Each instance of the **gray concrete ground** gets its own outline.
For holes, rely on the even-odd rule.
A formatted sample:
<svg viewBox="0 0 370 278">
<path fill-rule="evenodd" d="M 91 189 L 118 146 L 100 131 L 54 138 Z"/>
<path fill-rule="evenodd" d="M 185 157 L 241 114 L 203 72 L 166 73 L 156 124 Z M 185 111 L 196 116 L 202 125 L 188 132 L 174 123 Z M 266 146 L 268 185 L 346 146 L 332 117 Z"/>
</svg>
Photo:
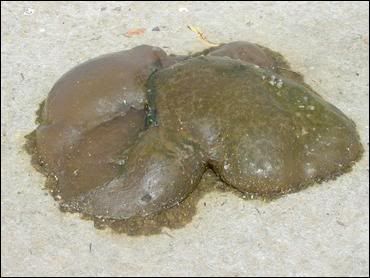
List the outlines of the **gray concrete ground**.
<svg viewBox="0 0 370 278">
<path fill-rule="evenodd" d="M 368 165 L 369 99 L 369 6 L 367 2 L 289 2 L 247 2 L 149 2 L 12 2 L 2 1 L 1 6 L 1 100 L 1 163 L 1 276 L 113 275 L 118 276 L 169 275 L 180 276 L 201 275 L 224 275 L 231 276 L 278 275 L 369 276 L 369 174 Z M 51 197 L 41 190 L 45 178 L 30 166 L 30 157 L 22 150 L 23 136 L 35 128 L 35 111 L 54 83 L 63 73 L 81 61 L 104 53 L 130 48 L 143 43 L 166 47 L 167 52 L 186 53 L 205 48 L 186 27 L 187 23 L 200 27 L 211 40 L 221 42 L 244 40 L 260 43 L 284 54 L 295 69 L 303 73 L 311 86 L 355 121 L 366 150 L 365 155 L 352 172 L 337 179 L 285 197 L 268 204 L 257 201 L 244 201 L 228 193 L 207 195 L 199 206 L 199 212 L 191 223 L 179 230 L 168 230 L 160 235 L 135 238 L 94 229 L 91 222 L 79 219 L 78 215 L 62 214 Z M 128 38 L 123 35 L 131 28 L 147 28 L 142 36 Z M 158 25 L 161 31 L 151 31 Z"/>
</svg>

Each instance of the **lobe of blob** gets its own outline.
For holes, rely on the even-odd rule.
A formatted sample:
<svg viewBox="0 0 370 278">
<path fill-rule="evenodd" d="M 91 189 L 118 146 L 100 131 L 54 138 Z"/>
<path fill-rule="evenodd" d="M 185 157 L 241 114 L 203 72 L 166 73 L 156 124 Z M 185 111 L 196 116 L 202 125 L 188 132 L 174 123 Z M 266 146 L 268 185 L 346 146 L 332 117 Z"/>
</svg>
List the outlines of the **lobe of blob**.
<svg viewBox="0 0 370 278">
<path fill-rule="evenodd" d="M 233 42 L 220 47 L 216 50 L 212 51 L 207 55 L 212 56 L 219 56 L 228 57 L 234 59 L 238 59 L 244 62 L 251 63 L 264 68 L 273 68 L 274 62 L 272 58 L 267 56 L 265 52 L 261 48 L 254 44 L 246 42 L 240 42 Z"/>
</svg>

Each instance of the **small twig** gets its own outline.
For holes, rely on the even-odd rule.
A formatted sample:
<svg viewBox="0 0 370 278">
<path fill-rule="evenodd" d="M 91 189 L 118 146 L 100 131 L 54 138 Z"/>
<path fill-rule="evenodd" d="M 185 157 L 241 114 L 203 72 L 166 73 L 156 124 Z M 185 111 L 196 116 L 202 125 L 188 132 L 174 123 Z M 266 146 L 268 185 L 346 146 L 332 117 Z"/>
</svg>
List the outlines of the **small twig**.
<svg viewBox="0 0 370 278">
<path fill-rule="evenodd" d="M 188 29 L 189 29 L 193 32 L 197 34 L 199 39 L 205 44 L 209 46 L 219 46 L 220 44 L 215 43 L 208 40 L 204 33 L 198 28 L 190 25 L 187 25 Z"/>
<path fill-rule="evenodd" d="M 260 214 L 261 214 L 259 210 L 257 209 L 259 208 L 255 208 L 255 209 L 259 215 Z"/>
<path fill-rule="evenodd" d="M 167 232 L 163 232 L 163 234 L 164 234 L 170 237 L 170 238 L 174 238 L 174 236 L 173 236 Z"/>
<path fill-rule="evenodd" d="M 342 221 L 336 220 L 337 224 L 344 227 L 345 225 Z"/>
</svg>

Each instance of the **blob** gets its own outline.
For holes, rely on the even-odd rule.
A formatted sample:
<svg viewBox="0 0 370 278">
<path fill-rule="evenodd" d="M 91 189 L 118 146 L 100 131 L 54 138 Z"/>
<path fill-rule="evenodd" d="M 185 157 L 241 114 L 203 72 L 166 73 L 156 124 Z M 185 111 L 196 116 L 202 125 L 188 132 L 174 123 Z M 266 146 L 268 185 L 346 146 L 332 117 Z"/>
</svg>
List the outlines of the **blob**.
<svg viewBox="0 0 370 278">
<path fill-rule="evenodd" d="M 188 56 L 167 55 L 160 47 L 141 46 L 128 50 L 102 56 L 86 62 L 74 68 L 57 81 L 39 112 L 39 127 L 29 137 L 28 151 L 33 155 L 34 165 L 48 177 L 50 191 L 64 211 L 77 212 L 94 219 L 102 219 L 112 223 L 132 223 L 133 219 L 148 219 L 172 210 L 186 203 L 196 191 L 203 176 L 211 171 L 227 186 L 246 195 L 270 199 L 299 190 L 315 183 L 334 178 L 348 171 L 361 157 L 363 150 L 354 122 L 305 84 L 302 76 L 292 71 L 282 55 L 262 46 L 242 41 L 222 45 Z M 168 226 L 168 221 L 159 220 L 162 226 Z"/>
<path fill-rule="evenodd" d="M 129 50 L 101 56 L 79 65 L 62 76 L 52 88 L 45 103 L 41 108 L 39 121 L 41 125 L 36 129 L 36 140 L 38 159 L 47 173 L 57 179 L 59 185 L 57 191 L 63 199 L 78 193 L 85 192 L 110 180 L 120 171 L 121 163 L 114 158 L 132 144 L 145 126 L 145 115 L 144 108 L 146 100 L 146 91 L 145 84 L 148 77 L 155 71 L 171 64 L 173 60 L 162 50 L 153 46 L 142 45 Z"/>
</svg>

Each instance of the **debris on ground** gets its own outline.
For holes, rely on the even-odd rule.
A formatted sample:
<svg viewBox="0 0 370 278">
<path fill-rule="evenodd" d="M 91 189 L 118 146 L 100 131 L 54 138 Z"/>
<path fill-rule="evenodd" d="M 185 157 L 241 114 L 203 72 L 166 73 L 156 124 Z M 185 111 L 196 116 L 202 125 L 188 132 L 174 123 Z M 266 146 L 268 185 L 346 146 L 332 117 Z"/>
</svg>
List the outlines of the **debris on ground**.
<svg viewBox="0 0 370 278">
<path fill-rule="evenodd" d="M 200 39 L 202 43 L 206 44 L 208 46 L 219 46 L 219 44 L 209 41 L 203 32 L 197 27 L 195 27 L 191 25 L 187 25 L 188 28 L 193 32 L 197 34 L 199 39 Z"/>
<path fill-rule="evenodd" d="M 145 28 L 133 28 L 135 29 L 131 29 L 127 31 L 124 35 L 124 36 L 129 37 L 138 36 L 143 35 L 146 30 Z"/>
<path fill-rule="evenodd" d="M 34 13 L 34 9 L 30 8 L 27 8 L 25 9 L 23 14 L 26 15 L 32 15 Z"/>
<path fill-rule="evenodd" d="M 178 10 L 178 11 L 183 13 L 184 12 L 188 12 L 189 10 L 185 7 L 180 7 Z"/>
</svg>

